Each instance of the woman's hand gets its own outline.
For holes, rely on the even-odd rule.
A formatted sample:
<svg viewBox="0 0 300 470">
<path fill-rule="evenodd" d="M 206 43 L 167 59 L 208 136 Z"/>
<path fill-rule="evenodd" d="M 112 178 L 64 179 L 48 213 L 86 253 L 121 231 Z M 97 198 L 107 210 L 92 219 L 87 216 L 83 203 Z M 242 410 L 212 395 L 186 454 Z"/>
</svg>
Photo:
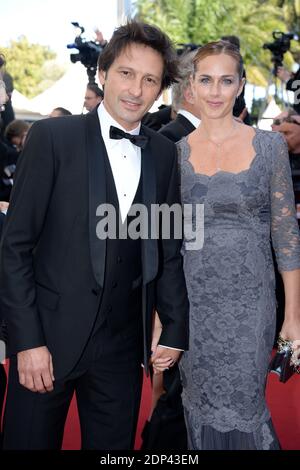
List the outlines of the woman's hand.
<svg viewBox="0 0 300 470">
<path fill-rule="evenodd" d="M 162 326 L 159 317 L 156 311 L 155 313 L 153 327 L 151 348 L 152 354 L 151 359 L 151 363 L 153 367 L 154 374 L 157 375 L 162 374 L 164 370 L 168 369 L 173 366 L 178 359 L 182 351 L 180 351 L 158 346 L 158 345 L 162 330 Z"/>
<path fill-rule="evenodd" d="M 294 351 L 293 355 L 292 356 L 292 362 L 296 365 L 300 365 L 300 364 L 297 364 L 300 359 L 300 320 L 296 319 L 298 320 L 285 320 L 282 326 L 280 334 L 283 339 L 292 341 L 292 347 Z"/>
</svg>

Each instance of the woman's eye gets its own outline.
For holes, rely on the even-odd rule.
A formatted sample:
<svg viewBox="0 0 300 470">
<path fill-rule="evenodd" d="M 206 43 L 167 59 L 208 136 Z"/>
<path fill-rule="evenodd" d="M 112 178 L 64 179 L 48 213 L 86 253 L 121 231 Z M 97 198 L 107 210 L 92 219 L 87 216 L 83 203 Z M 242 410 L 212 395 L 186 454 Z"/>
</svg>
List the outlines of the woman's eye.
<svg viewBox="0 0 300 470">
<path fill-rule="evenodd" d="M 233 83 L 232 79 L 225 79 L 224 78 L 223 83 L 227 85 L 231 85 Z"/>
<path fill-rule="evenodd" d="M 200 83 L 207 84 L 205 83 L 209 83 L 209 78 L 205 77 L 206 78 L 201 78 L 200 81 Z"/>
</svg>

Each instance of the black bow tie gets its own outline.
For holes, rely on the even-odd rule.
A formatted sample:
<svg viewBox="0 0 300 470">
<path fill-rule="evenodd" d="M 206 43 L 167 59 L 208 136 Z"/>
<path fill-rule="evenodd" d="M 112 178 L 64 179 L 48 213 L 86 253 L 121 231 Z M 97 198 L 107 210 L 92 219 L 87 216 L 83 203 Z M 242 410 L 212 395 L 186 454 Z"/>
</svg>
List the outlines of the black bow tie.
<svg viewBox="0 0 300 470">
<path fill-rule="evenodd" d="M 127 139 L 133 144 L 143 149 L 145 148 L 147 144 L 149 139 L 147 136 L 141 135 L 133 135 L 129 133 L 127 133 L 117 127 L 111 126 L 110 127 L 109 135 L 111 139 L 120 139 L 124 138 Z"/>
</svg>

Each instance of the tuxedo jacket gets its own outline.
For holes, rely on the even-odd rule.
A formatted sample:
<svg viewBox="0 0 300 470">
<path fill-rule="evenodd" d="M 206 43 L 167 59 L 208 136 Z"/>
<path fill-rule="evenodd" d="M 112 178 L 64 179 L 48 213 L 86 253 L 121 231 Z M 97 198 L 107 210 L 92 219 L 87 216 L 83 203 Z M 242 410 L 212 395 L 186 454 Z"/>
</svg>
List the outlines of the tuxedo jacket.
<svg viewBox="0 0 300 470">
<path fill-rule="evenodd" d="M 3 341 L 5 338 L 5 334 L 3 322 L 2 316 L 1 305 L 0 306 L 0 341 Z M 0 239 L 2 233 L 3 225 L 5 217 L 4 213 L 0 212 Z M 0 410 L 1 408 L 1 401 L 0 403 Z"/>
<path fill-rule="evenodd" d="M 181 138 L 186 136 L 195 130 L 195 126 L 184 116 L 178 113 L 176 119 L 167 124 L 160 129 L 159 133 L 163 135 L 173 142 L 178 142 Z"/>
<path fill-rule="evenodd" d="M 99 239 L 96 234 L 96 228 L 99 218 L 96 213 L 98 206 L 106 202 L 106 181 L 104 167 L 105 146 L 101 134 L 97 110 L 86 115 L 47 119 L 36 122 L 31 128 L 26 145 L 18 163 L 10 205 L 6 218 L 1 245 L 0 290 L 4 316 L 8 331 L 8 347 L 10 354 L 47 344 L 53 358 L 56 378 L 64 376 L 74 367 L 87 343 L 100 307 L 105 274 L 106 240 Z M 163 327 L 160 344 L 180 349 L 188 349 L 188 302 L 180 252 L 182 240 L 174 239 L 142 240 L 141 250 L 143 293 L 143 324 L 144 362 L 146 369 L 150 355 L 153 311 L 157 308 Z M 176 150 L 174 144 L 143 125 L 140 132 L 149 137 L 149 144 L 141 152 L 142 199 L 149 211 L 151 203 L 172 205 L 179 202 L 178 176 Z"/>
</svg>

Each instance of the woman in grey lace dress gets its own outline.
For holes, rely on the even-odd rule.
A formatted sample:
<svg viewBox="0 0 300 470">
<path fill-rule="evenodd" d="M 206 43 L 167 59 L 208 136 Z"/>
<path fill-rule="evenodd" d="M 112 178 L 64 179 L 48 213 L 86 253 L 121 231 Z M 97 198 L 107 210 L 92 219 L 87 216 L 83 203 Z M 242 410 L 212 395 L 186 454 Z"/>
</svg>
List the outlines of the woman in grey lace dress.
<svg viewBox="0 0 300 470">
<path fill-rule="evenodd" d="M 280 449 L 265 401 L 265 386 L 268 366 L 275 333 L 275 284 L 270 239 L 273 245 L 285 288 L 286 304 L 285 318 L 282 328 L 282 336 L 293 340 L 300 339 L 300 242 L 286 145 L 280 134 L 253 129 L 234 120 L 232 110 L 236 96 L 240 93 L 243 85 L 242 75 L 243 65 L 238 51 L 229 43 L 220 41 L 203 46 L 194 58 L 193 93 L 201 111 L 201 125 L 178 144 L 181 172 L 182 204 L 204 204 L 204 243 L 202 249 L 191 252 L 187 239 L 183 248 L 185 272 L 190 302 L 190 347 L 180 362 L 183 386 L 183 402 L 191 449 Z"/>
</svg>

